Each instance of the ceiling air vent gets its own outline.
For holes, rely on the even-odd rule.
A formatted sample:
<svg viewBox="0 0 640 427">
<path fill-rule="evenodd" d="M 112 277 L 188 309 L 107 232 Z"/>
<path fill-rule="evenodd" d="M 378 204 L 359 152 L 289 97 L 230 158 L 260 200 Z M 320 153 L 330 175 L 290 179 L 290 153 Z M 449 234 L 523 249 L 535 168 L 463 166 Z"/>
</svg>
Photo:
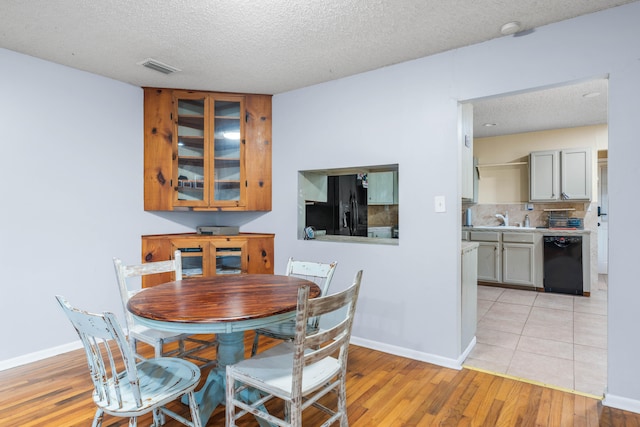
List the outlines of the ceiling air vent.
<svg viewBox="0 0 640 427">
<path fill-rule="evenodd" d="M 175 72 L 182 71 L 179 69 L 171 66 L 151 58 L 149 58 L 139 63 L 139 64 L 150 69 L 160 72 L 164 74 L 171 74 Z"/>
</svg>

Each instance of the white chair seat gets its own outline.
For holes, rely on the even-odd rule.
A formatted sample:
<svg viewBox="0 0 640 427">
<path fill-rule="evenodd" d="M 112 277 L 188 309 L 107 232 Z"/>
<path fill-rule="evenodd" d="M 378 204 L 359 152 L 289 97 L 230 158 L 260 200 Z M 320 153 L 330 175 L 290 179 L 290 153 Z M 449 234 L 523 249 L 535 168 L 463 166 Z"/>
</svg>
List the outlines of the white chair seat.
<svg viewBox="0 0 640 427">
<path fill-rule="evenodd" d="M 97 393 L 93 394 L 94 402 L 107 413 L 123 417 L 139 415 L 146 408 L 152 408 L 165 405 L 175 400 L 180 391 L 187 389 L 197 384 L 200 378 L 200 369 L 192 363 L 182 359 L 172 358 L 158 358 L 139 362 L 136 366 L 139 377 L 139 386 L 143 407 L 137 406 L 132 386 L 126 380 L 119 382 L 121 397 L 121 404 L 115 397 L 115 391 L 112 381 L 109 390 L 110 402 L 100 398 Z"/>
<path fill-rule="evenodd" d="M 260 353 L 256 356 L 227 367 L 227 371 L 232 369 L 234 377 L 242 377 L 242 381 L 248 384 L 254 384 L 253 379 L 259 379 L 255 384 L 267 384 L 271 387 L 271 391 L 275 393 L 275 389 L 280 391 L 279 395 L 290 396 L 292 391 L 293 359 L 294 346 L 292 342 L 285 342 Z M 341 368 L 339 361 L 332 357 L 327 357 L 312 364 L 304 367 L 302 375 L 302 393 L 306 394 L 322 386 L 339 372 Z"/>
</svg>

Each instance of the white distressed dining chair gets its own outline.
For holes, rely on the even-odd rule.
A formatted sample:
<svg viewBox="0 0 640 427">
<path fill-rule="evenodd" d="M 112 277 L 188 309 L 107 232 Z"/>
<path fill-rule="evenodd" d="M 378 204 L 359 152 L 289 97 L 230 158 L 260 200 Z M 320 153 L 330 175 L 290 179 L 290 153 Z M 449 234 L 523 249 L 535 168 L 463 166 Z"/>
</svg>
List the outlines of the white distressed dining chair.
<svg viewBox="0 0 640 427">
<path fill-rule="evenodd" d="M 327 295 L 337 264 L 337 260 L 331 263 L 321 263 L 295 260 L 291 257 L 288 261 L 285 275 L 299 277 L 316 283 L 321 289 L 321 296 Z M 295 320 L 290 320 L 266 327 L 262 328 L 256 329 L 251 354 L 253 356 L 257 353 L 260 336 L 263 336 L 286 341 L 292 340 L 295 334 Z M 309 320 L 308 329 L 311 331 L 318 329 L 320 318 L 316 317 Z"/>
<path fill-rule="evenodd" d="M 168 356 L 185 357 L 203 363 L 202 368 L 214 365 L 216 361 L 198 354 L 207 349 L 217 346 L 216 340 L 206 340 L 187 334 L 182 334 L 157 330 L 141 325 L 135 321 L 134 317 L 127 309 L 127 303 L 131 297 L 143 289 L 132 289 L 129 279 L 154 274 L 173 272 L 175 280 L 182 280 L 182 260 L 180 250 L 175 250 L 173 259 L 165 261 L 160 261 L 129 265 L 124 265 L 119 258 L 113 258 L 114 265 L 127 325 L 129 342 L 137 356 L 142 358 L 137 349 L 137 342 L 141 341 L 153 347 L 155 357 Z M 165 344 L 169 344 L 177 341 L 177 348 L 165 352 Z M 193 343 L 188 350 L 185 342 Z"/>
<path fill-rule="evenodd" d="M 99 427 L 103 424 L 104 413 L 119 417 L 129 418 L 129 426 L 133 427 L 137 426 L 137 417 L 153 412 L 153 427 L 158 427 L 164 424 L 167 415 L 190 427 L 202 427 L 200 419 L 198 404 L 193 392 L 200 379 L 200 369 L 193 363 L 183 359 L 166 357 L 142 360 L 138 362 L 115 315 L 109 312 L 98 314 L 90 313 L 74 308 L 61 296 L 56 296 L 58 302 L 76 330 L 84 347 L 94 388 L 93 399 L 97 407 L 92 426 Z M 186 394 L 190 409 L 191 421 L 164 406 L 169 403 L 180 398 Z"/>
<path fill-rule="evenodd" d="M 256 356 L 226 367 L 226 427 L 236 427 L 236 420 L 250 413 L 273 424 L 284 427 L 302 427 L 302 411 L 313 405 L 328 414 L 328 419 L 321 426 L 328 426 L 339 420 L 341 427 L 348 427 L 346 400 L 346 373 L 349 343 L 362 274 L 359 270 L 350 288 L 332 295 L 309 299 L 309 286 L 299 287 L 296 317 L 296 332 L 293 342 L 286 341 L 262 352 Z M 309 334 L 306 327 L 310 318 L 333 312 L 342 316 L 333 326 Z M 275 397 L 285 402 L 284 418 L 278 418 L 266 412 L 264 404 Z M 319 399 L 333 390 L 337 395 L 334 410 L 320 403 Z M 246 393 L 255 391 L 259 397 L 254 402 L 246 402 Z"/>
</svg>

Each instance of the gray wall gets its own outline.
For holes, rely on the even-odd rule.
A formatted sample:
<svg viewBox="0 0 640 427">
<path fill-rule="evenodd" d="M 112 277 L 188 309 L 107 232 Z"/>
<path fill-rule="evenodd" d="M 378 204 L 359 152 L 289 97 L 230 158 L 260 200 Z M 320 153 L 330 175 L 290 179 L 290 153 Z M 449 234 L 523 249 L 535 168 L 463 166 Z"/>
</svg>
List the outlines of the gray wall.
<svg viewBox="0 0 640 427">
<path fill-rule="evenodd" d="M 640 312 L 635 306 L 640 299 L 640 289 L 635 278 L 634 239 L 626 232 L 640 206 L 634 184 L 640 181 L 637 160 L 640 150 L 634 130 L 640 105 L 640 28 L 635 24 L 640 16 L 640 2 L 542 28 L 525 37 L 505 37 L 478 45 L 275 96 L 273 118 L 273 211 L 264 215 L 242 215 L 244 231 L 276 232 L 276 273 L 289 257 L 340 261 L 334 282 L 336 290 L 345 287 L 358 269 L 364 269 L 363 285 L 354 332 L 356 342 L 387 351 L 450 366 L 460 363 L 459 326 L 460 171 L 457 138 L 457 101 L 610 75 L 609 167 L 610 189 L 609 364 L 609 404 L 640 411 L 640 368 L 635 362 L 640 346 L 634 335 Z M 198 222 L 190 217 L 147 213 L 142 211 L 142 105 L 141 89 L 1 50 L 3 102 L 0 107 L 2 137 L 3 220 L 0 226 L 3 298 L 0 307 L 3 335 L 11 345 L 0 348 L 0 362 L 69 344 L 76 338 L 54 304 L 53 294 L 64 293 L 73 303 L 94 309 L 114 308 L 117 304 L 111 256 L 139 259 L 139 234 L 185 231 Z M 389 163 L 400 164 L 400 246 L 381 246 L 297 240 L 297 170 Z M 447 212 L 435 214 L 432 201 L 438 194 L 446 197 Z"/>
<path fill-rule="evenodd" d="M 3 361 L 22 357 L 26 361 L 66 349 L 67 344 L 77 341 L 77 335 L 54 301 L 55 294 L 65 295 L 71 303 L 87 309 L 121 311 L 112 259 L 115 255 L 130 263 L 140 261 L 140 235 L 189 229 L 184 226 L 143 211 L 142 169 L 143 163 L 142 90 L 137 87 L 5 50 L 0 48 L 0 94 L 0 121 L 1 137 L 0 175 L 2 184 L 0 234 L 0 269 L 2 273 L 0 307 L 3 343 L 0 347 L 0 369 Z"/>
<path fill-rule="evenodd" d="M 633 362 L 640 349 L 633 325 L 640 325 L 640 313 L 635 307 L 640 291 L 636 277 L 634 239 L 625 232 L 639 206 L 634 187 L 640 176 L 637 166 L 640 148 L 633 130 L 640 110 L 640 31 L 636 23 L 640 15 L 640 3 L 634 4 L 538 29 L 526 37 L 505 37 L 485 43 L 274 96 L 274 211 L 253 223 L 251 227 L 273 226 L 276 234 L 276 266 L 292 254 L 303 258 L 340 261 L 334 283 L 343 288 L 358 268 L 364 268 L 363 286 L 354 331 L 357 343 L 449 366 L 457 363 L 462 350 L 459 344 L 459 179 L 457 133 L 457 101 L 531 89 L 610 75 L 609 169 L 610 173 L 610 241 L 609 404 L 640 410 L 640 383 L 632 379 L 640 377 L 640 368 Z M 296 240 L 296 171 L 387 163 L 400 164 L 400 246 L 394 247 Z M 434 213 L 434 196 L 445 195 L 447 213 Z"/>
</svg>

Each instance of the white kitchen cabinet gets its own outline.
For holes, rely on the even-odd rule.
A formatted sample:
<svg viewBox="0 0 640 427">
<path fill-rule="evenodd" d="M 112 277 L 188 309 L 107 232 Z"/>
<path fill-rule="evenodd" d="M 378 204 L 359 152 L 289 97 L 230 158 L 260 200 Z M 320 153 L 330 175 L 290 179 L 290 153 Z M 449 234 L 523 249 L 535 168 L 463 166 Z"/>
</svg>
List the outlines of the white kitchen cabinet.
<svg viewBox="0 0 640 427">
<path fill-rule="evenodd" d="M 478 271 L 477 278 L 479 281 L 494 282 L 501 283 L 501 256 L 500 252 L 501 244 L 498 242 L 484 242 L 476 242 L 479 244 L 477 260 L 478 264 Z"/>
<path fill-rule="evenodd" d="M 478 243 L 466 242 L 462 244 L 461 253 L 462 258 L 461 261 L 461 347 L 462 351 L 468 348 L 476 334 L 477 324 L 477 249 Z"/>
<path fill-rule="evenodd" d="M 471 231 L 469 236 L 470 240 L 479 244 L 477 257 L 478 269 L 477 279 L 480 281 L 493 282 L 501 282 L 501 233 L 490 231 Z"/>
<path fill-rule="evenodd" d="M 576 149 L 566 149 L 561 151 L 560 162 L 561 160 L 561 190 L 566 199 L 573 200 L 591 200 L 592 167 L 591 156 L 591 150 L 584 148 L 578 148 Z"/>
<path fill-rule="evenodd" d="M 550 201 L 557 200 L 559 196 L 560 181 L 559 174 L 559 151 L 555 150 L 551 151 L 542 151 L 530 153 L 530 201 Z"/>
<path fill-rule="evenodd" d="M 521 243 L 502 243 L 503 252 L 503 274 L 502 281 L 506 283 L 535 286 L 534 272 L 535 270 L 534 257 L 534 245 Z"/>
<path fill-rule="evenodd" d="M 502 281 L 509 284 L 531 286 L 536 286 L 536 242 L 540 242 L 540 236 L 533 233 L 522 233 L 504 232 L 502 235 Z"/>
<path fill-rule="evenodd" d="M 478 243 L 478 280 L 484 282 L 491 282 L 517 286 L 534 287 L 542 287 L 539 282 L 538 264 L 542 262 L 537 255 L 541 249 L 541 234 L 535 233 L 488 231 L 473 231 L 469 232 L 470 240 Z"/>
<path fill-rule="evenodd" d="M 463 200 L 470 201 L 475 201 L 474 184 L 474 177 L 475 169 L 473 161 L 473 104 L 460 104 L 459 111 L 459 125 L 458 136 L 461 147 L 461 196 Z"/>
<path fill-rule="evenodd" d="M 325 202 L 326 204 L 328 197 L 328 175 L 321 173 L 316 173 L 308 171 L 304 171 L 299 174 L 299 189 L 302 200 L 306 201 Z"/>
<path fill-rule="evenodd" d="M 393 171 L 388 171 L 386 172 L 373 172 L 368 174 L 368 187 L 367 191 L 368 203 L 370 205 L 390 205 L 398 203 L 398 198 L 397 191 L 398 187 L 397 182 L 397 172 Z"/>
<path fill-rule="evenodd" d="M 591 200 L 591 195 L 592 166 L 591 161 L 591 150 L 586 148 L 576 148 L 572 149 L 541 151 L 530 153 L 530 201 L 536 201 Z"/>
</svg>

